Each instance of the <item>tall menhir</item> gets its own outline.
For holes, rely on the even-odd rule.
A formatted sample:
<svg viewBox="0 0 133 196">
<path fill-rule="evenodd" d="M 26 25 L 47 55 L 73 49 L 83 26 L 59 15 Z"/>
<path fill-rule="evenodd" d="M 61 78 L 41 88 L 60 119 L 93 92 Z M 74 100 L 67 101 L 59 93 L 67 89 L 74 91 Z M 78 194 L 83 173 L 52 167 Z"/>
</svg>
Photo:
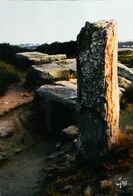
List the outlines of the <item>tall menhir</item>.
<svg viewBox="0 0 133 196">
<path fill-rule="evenodd" d="M 117 65 L 117 38 L 116 23 L 112 20 L 110 21 L 100 21 L 96 23 L 92 23 L 86 22 L 85 27 L 82 28 L 77 38 L 78 51 L 77 60 L 77 66 L 78 88 L 78 95 L 77 106 L 79 117 L 79 127 L 80 131 L 79 142 L 79 147 L 81 152 L 86 159 L 95 158 L 101 154 L 109 148 L 112 144 L 117 142 L 117 139 L 119 127 L 119 92 L 118 88 Z"/>
</svg>

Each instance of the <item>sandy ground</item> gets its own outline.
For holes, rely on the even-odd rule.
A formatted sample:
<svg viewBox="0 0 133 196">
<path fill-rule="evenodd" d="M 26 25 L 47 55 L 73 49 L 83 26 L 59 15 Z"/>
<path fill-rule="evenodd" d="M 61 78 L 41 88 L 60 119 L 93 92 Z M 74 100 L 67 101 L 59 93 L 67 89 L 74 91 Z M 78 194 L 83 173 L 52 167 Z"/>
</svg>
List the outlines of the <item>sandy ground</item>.
<svg viewBox="0 0 133 196">
<path fill-rule="evenodd" d="M 3 113 L 8 111 L 16 107 L 25 103 L 27 103 L 33 100 L 33 93 L 31 92 L 27 92 L 27 90 L 23 88 L 21 83 L 19 84 L 15 84 L 9 87 L 5 95 L 4 96 L 0 96 L 0 114 L 2 115 Z"/>
</svg>

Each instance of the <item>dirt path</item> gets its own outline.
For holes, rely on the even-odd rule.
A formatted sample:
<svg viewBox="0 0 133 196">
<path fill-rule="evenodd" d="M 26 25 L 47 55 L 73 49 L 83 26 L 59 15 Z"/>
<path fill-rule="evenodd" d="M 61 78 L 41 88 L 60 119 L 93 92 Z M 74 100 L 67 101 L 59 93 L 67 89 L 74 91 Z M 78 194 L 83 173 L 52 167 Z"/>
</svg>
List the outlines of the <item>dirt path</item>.
<svg viewBox="0 0 133 196">
<path fill-rule="evenodd" d="M 24 88 L 22 83 L 16 83 L 18 84 L 14 84 L 10 86 L 5 94 L 6 95 L 0 96 L 0 115 L 2 115 L 6 112 L 7 112 L 16 107 L 30 102 L 33 100 L 33 93 L 31 92 L 29 92 L 25 89 Z"/>
<path fill-rule="evenodd" d="M 41 186 L 41 183 L 43 178 L 43 174 L 42 170 L 44 166 L 44 160 L 50 153 L 54 151 L 54 143 L 49 141 L 40 141 L 40 136 L 33 134 L 29 127 L 29 130 L 25 127 L 28 123 L 31 124 L 32 119 L 30 119 L 30 115 L 32 112 L 31 106 L 31 102 L 33 99 L 33 94 L 28 92 L 23 88 L 22 84 L 16 84 L 11 86 L 8 90 L 4 96 L 0 97 L 0 196 L 31 196 L 35 195 Z M 2 154 L 5 154 L 5 158 L 9 158 L 9 161 L 3 164 L 2 160 L 3 160 Z"/>
<path fill-rule="evenodd" d="M 52 142 L 40 142 L 38 143 L 37 143 L 29 149 L 29 150 L 15 156 L 12 161 L 11 161 L 2 167 L 0 169 L 0 195 L 3 196 L 31 196 L 36 195 L 37 191 L 39 191 L 43 177 L 43 173 L 42 170 L 44 167 L 44 160 L 50 153 L 54 151 L 54 146 L 56 145 Z"/>
</svg>

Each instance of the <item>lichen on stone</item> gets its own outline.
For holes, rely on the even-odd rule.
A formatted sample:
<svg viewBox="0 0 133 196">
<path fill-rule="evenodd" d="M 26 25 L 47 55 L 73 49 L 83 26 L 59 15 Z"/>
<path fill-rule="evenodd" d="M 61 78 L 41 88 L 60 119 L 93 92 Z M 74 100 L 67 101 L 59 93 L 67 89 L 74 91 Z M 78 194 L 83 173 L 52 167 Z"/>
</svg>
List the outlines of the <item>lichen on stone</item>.
<svg viewBox="0 0 133 196">
<path fill-rule="evenodd" d="M 116 55 L 117 51 L 116 44 L 116 29 L 115 22 L 111 21 L 101 21 L 97 23 L 91 23 L 87 22 L 84 28 L 82 28 L 77 38 L 78 51 L 77 64 L 77 69 L 78 97 L 77 101 L 79 116 L 80 136 L 79 140 L 80 146 L 82 152 L 87 155 L 89 148 L 91 152 L 101 151 L 106 148 L 114 136 L 115 134 L 115 130 L 118 129 L 119 113 L 119 96 L 118 89 L 117 66 L 117 62 Z"/>
</svg>

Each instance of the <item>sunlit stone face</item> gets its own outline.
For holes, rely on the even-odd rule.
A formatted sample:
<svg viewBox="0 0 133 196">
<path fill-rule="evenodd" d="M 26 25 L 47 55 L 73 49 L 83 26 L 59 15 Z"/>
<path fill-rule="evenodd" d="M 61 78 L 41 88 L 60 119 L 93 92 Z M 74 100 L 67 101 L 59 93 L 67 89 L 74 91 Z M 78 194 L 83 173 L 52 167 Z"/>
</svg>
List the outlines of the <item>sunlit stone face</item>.
<svg viewBox="0 0 133 196">
<path fill-rule="evenodd" d="M 117 38 L 116 25 L 114 21 L 101 21 L 97 23 L 86 23 L 84 28 L 82 28 L 78 36 L 77 40 L 78 48 L 77 67 L 78 89 L 78 102 L 77 106 L 79 114 L 79 122 L 80 132 L 79 143 L 80 148 L 83 153 L 88 155 L 93 153 L 93 155 L 102 152 L 109 147 L 111 143 L 116 142 L 116 134 L 118 130 L 119 120 L 119 92 L 118 88 L 117 65 Z"/>
</svg>

